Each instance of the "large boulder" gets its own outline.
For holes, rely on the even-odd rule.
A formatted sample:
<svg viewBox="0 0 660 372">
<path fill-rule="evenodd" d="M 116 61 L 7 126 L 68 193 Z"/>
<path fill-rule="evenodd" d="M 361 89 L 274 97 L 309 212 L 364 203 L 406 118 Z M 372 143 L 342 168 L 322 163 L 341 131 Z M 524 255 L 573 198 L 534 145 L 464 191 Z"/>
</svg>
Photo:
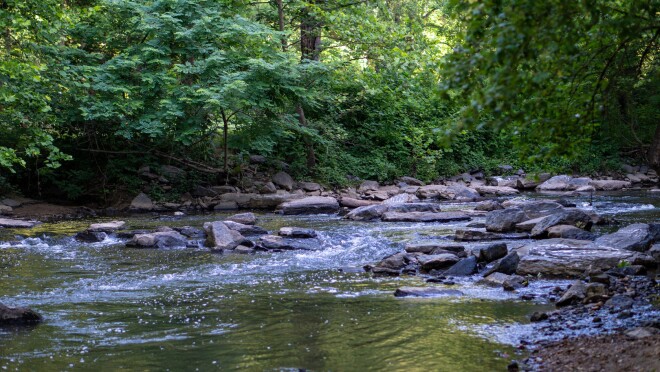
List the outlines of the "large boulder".
<svg viewBox="0 0 660 372">
<path fill-rule="evenodd" d="M 142 248 L 166 248 L 186 246 L 187 241 L 185 237 L 176 231 L 160 231 L 158 232 L 139 234 L 135 234 L 126 244 L 127 247 Z"/>
<path fill-rule="evenodd" d="M 129 210 L 139 212 L 143 212 L 155 210 L 155 206 L 150 198 L 144 193 L 140 193 L 133 199 L 130 205 Z"/>
<path fill-rule="evenodd" d="M 521 256 L 517 269 L 517 275 L 542 275 L 548 277 L 579 277 L 587 270 L 602 270 L 614 267 L 623 260 L 631 260 L 635 254 L 629 251 L 601 246 L 594 242 L 568 239 L 549 239 L 531 243 L 518 249 L 517 253 Z"/>
<path fill-rule="evenodd" d="M 437 251 L 448 251 L 457 253 L 464 252 L 466 248 L 462 245 L 453 243 L 427 242 L 422 243 L 410 243 L 405 245 L 406 252 L 411 253 L 415 253 L 432 254 Z"/>
<path fill-rule="evenodd" d="M 288 215 L 311 214 L 317 214 L 336 213 L 339 209 L 339 204 L 336 199 L 332 197 L 311 196 L 283 203 L 278 208 L 283 214 Z"/>
<path fill-rule="evenodd" d="M 595 244 L 601 246 L 632 251 L 644 252 L 649 249 L 654 242 L 660 241 L 660 223 L 648 224 L 639 223 L 637 224 L 633 224 L 620 229 L 614 233 L 601 236 L 595 240 Z"/>
<path fill-rule="evenodd" d="M 356 221 L 369 221 L 373 220 L 380 219 L 383 214 L 388 210 L 388 205 L 371 205 L 367 206 L 359 207 L 353 210 L 346 215 L 345 218 Z"/>
<path fill-rule="evenodd" d="M 394 296 L 397 297 L 455 297 L 465 295 L 461 291 L 453 289 L 446 289 L 438 287 L 401 287 L 395 291 Z"/>
<path fill-rule="evenodd" d="M 412 177 L 406 176 L 405 176 L 398 179 L 402 182 L 408 185 L 417 186 L 424 186 L 425 184 L 424 182 L 418 179 Z"/>
<path fill-rule="evenodd" d="M 565 175 L 559 175 L 551 178 L 536 187 L 536 191 L 574 191 L 586 186 L 589 186 L 592 181 L 590 178 L 573 178 L 569 176 Z"/>
<path fill-rule="evenodd" d="M 417 191 L 417 196 L 422 199 L 433 198 L 451 200 L 475 200 L 480 197 L 479 193 L 475 190 L 464 186 L 458 185 L 444 186 L 446 185 L 429 185 L 420 187 Z"/>
<path fill-rule="evenodd" d="M 0 303 L 0 326 L 9 325 L 31 325 L 39 323 L 43 320 L 42 316 L 36 312 L 29 308 L 20 307 L 12 308 L 6 306 Z"/>
<path fill-rule="evenodd" d="M 591 216 L 584 212 L 578 209 L 567 209 L 555 214 L 548 216 L 534 226 L 534 227 L 531 231 L 532 238 L 543 238 L 547 237 L 549 228 L 559 225 L 572 225 L 585 230 L 589 230 L 593 224 Z"/>
<path fill-rule="evenodd" d="M 272 181 L 274 184 L 288 191 L 292 190 L 295 183 L 291 176 L 285 172 L 278 172 L 273 176 Z"/>
<path fill-rule="evenodd" d="M 203 226 L 207 234 L 206 245 L 213 250 L 230 250 L 235 248 L 246 240 L 238 231 L 232 230 L 222 221 L 216 221 L 212 222 L 206 222 Z"/>
<path fill-rule="evenodd" d="M 515 251 L 508 254 L 504 257 L 496 261 L 493 266 L 484 273 L 483 276 L 487 276 L 493 273 L 497 272 L 509 275 L 515 274 L 520 258 Z"/>
<path fill-rule="evenodd" d="M 0 218 L 0 227 L 7 228 L 31 228 L 40 223 L 41 222 L 35 221 L 29 221 L 13 219 L 4 218 Z"/>
<path fill-rule="evenodd" d="M 382 216 L 382 220 L 388 222 L 440 222 L 463 221 L 471 220 L 470 216 L 462 212 L 440 212 L 436 213 L 430 212 L 410 212 L 408 213 L 392 212 L 387 211 Z"/>
<path fill-rule="evenodd" d="M 620 190 L 624 188 L 629 188 L 632 186 L 630 182 L 626 181 L 616 180 L 592 180 L 589 185 L 600 191 L 607 191 Z"/>
<path fill-rule="evenodd" d="M 518 223 L 554 214 L 564 209 L 560 204 L 548 201 L 521 201 L 514 206 L 501 210 L 497 210 L 489 212 L 486 218 L 486 229 L 489 231 L 500 232 L 513 231 Z"/>
<path fill-rule="evenodd" d="M 310 182 L 299 182 L 298 185 L 301 189 L 307 192 L 311 192 L 320 191 L 322 190 L 322 188 L 318 183 Z"/>
</svg>

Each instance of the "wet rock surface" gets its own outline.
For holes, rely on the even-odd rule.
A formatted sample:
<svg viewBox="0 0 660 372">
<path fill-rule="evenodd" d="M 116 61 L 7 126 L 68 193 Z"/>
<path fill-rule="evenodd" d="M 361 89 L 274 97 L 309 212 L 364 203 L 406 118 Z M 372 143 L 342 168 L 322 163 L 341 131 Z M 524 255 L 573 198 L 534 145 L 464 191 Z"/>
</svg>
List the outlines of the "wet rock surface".
<svg viewBox="0 0 660 372">
<path fill-rule="evenodd" d="M 38 324 L 43 320 L 42 316 L 33 310 L 29 308 L 22 307 L 18 307 L 12 308 L 0 303 L 0 326 L 7 326 L 30 325 Z"/>
</svg>

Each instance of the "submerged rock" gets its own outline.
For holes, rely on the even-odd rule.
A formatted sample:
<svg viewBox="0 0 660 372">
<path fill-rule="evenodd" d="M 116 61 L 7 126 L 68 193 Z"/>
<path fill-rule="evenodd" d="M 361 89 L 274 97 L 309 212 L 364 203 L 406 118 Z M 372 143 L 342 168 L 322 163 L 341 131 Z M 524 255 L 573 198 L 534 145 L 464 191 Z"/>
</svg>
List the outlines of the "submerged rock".
<svg viewBox="0 0 660 372">
<path fill-rule="evenodd" d="M 257 245 L 268 250 L 317 250 L 321 243 L 315 239 L 298 239 L 286 238 L 274 235 L 267 235 L 259 238 Z"/>
<path fill-rule="evenodd" d="M 39 323 L 43 320 L 42 316 L 33 310 L 29 308 L 21 307 L 11 308 L 4 305 L 0 303 L 0 325 L 31 325 Z"/>
<path fill-rule="evenodd" d="M 144 248 L 166 248 L 186 246 L 187 241 L 185 237 L 176 231 L 161 231 L 163 232 L 158 232 L 134 235 L 126 244 L 127 247 Z"/>
<path fill-rule="evenodd" d="M 471 220 L 470 216 L 462 212 L 440 212 L 436 213 L 428 212 L 410 212 L 408 213 L 392 212 L 387 211 L 382 216 L 382 220 L 388 222 L 440 222 L 463 221 Z"/>
<path fill-rule="evenodd" d="M 106 239 L 108 235 L 104 232 L 96 231 L 91 231 L 87 230 L 87 231 L 80 232 L 76 234 L 75 234 L 74 238 L 79 241 L 83 242 L 92 243 L 100 242 Z"/>
<path fill-rule="evenodd" d="M 462 296 L 465 294 L 458 290 L 451 289 L 447 289 L 435 287 L 401 287 L 394 292 L 394 297 L 451 297 Z"/>
<path fill-rule="evenodd" d="M 287 202 L 281 204 L 278 208 L 283 214 L 287 215 L 310 214 L 325 214 L 338 212 L 339 208 L 339 204 L 335 198 L 331 197 L 312 196 Z"/>
</svg>

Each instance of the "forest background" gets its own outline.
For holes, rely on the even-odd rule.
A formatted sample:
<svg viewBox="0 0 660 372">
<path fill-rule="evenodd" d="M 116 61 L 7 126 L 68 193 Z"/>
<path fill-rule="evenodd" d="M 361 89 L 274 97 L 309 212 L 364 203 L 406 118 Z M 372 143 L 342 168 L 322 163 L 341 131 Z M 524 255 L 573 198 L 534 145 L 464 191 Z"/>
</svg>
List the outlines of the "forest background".
<svg viewBox="0 0 660 372">
<path fill-rule="evenodd" d="M 285 161 L 294 178 L 318 181 L 329 186 L 344 186 L 356 178 L 386 181 L 405 175 L 431 180 L 468 171 L 494 172 L 501 163 L 524 168 L 528 173 L 543 171 L 591 174 L 618 168 L 623 161 L 660 167 L 660 71 L 659 66 L 660 0 L 619 1 L 593 0 L 487 0 L 481 1 L 415 0 L 1 0 L 0 9 L 0 193 L 19 190 L 25 194 L 73 200 L 109 200 L 113 194 L 136 191 L 140 186 L 136 171 L 144 165 L 169 164 L 186 169 L 189 175 L 168 192 L 182 191 L 199 182 L 233 182 L 242 175 L 251 155 L 263 155 L 272 168 Z"/>
</svg>

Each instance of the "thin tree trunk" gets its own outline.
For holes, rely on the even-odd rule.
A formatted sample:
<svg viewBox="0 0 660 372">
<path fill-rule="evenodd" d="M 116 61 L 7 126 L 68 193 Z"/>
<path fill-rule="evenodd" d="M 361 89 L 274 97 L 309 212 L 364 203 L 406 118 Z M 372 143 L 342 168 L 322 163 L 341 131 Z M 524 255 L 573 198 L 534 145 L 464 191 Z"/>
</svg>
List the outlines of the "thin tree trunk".
<svg viewBox="0 0 660 372">
<path fill-rule="evenodd" d="M 648 151 L 647 156 L 648 161 L 650 166 L 654 169 L 660 174 L 660 123 L 656 127 L 655 133 L 652 144 Z"/>
<path fill-rule="evenodd" d="M 279 31 L 283 33 L 285 29 L 284 16 L 283 1 L 281 0 L 276 0 L 278 12 L 278 21 Z M 287 40 L 286 38 L 283 34 L 281 37 L 282 51 L 285 52 L 287 51 Z"/>
<path fill-rule="evenodd" d="M 223 123 L 223 147 L 224 163 L 224 167 L 223 167 L 226 177 L 228 177 L 228 119 L 223 109 L 221 112 Z"/>
</svg>

